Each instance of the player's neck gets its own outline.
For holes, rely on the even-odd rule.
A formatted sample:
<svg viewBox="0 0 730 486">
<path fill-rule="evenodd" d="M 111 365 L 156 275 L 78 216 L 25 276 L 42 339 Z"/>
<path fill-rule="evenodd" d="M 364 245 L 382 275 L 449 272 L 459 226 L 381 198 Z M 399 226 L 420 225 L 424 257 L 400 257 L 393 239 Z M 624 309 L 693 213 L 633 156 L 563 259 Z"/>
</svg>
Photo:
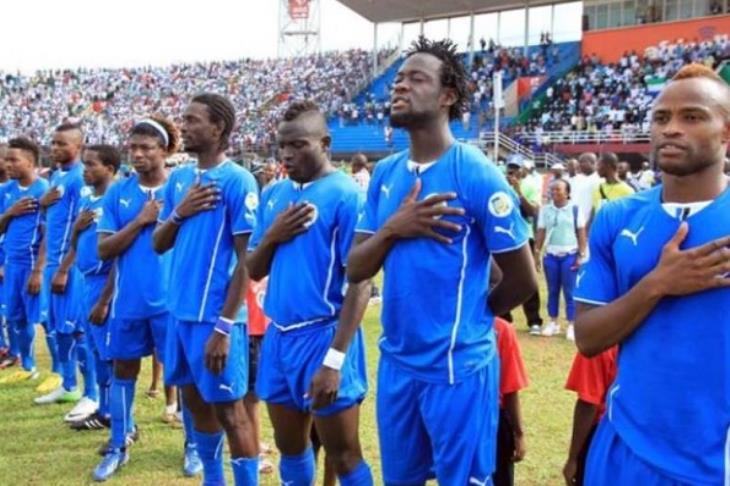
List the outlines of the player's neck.
<svg viewBox="0 0 730 486">
<path fill-rule="evenodd" d="M 27 175 L 21 176 L 18 180 L 19 185 L 24 187 L 28 187 L 35 181 L 37 177 L 35 174 L 36 173 L 32 173 Z"/>
<path fill-rule="evenodd" d="M 606 183 L 611 184 L 617 184 L 621 181 L 616 174 L 614 174 L 606 177 Z"/>
<path fill-rule="evenodd" d="M 165 182 L 167 178 L 167 174 L 164 167 L 160 167 L 150 170 L 149 172 L 139 173 L 139 182 L 141 186 L 148 187 L 159 187 Z"/>
<path fill-rule="evenodd" d="M 110 181 L 104 181 L 94 185 L 94 195 L 96 196 L 100 196 L 104 195 L 109 185 Z"/>
<path fill-rule="evenodd" d="M 716 164 L 699 173 L 681 177 L 665 173 L 662 176 L 663 181 L 662 194 L 662 200 L 666 203 L 685 203 L 707 201 L 715 200 L 728 186 L 728 179 L 722 171 L 722 165 Z"/>
<path fill-rule="evenodd" d="M 64 171 L 66 171 L 70 169 L 75 163 L 78 159 L 78 157 L 74 157 L 72 160 L 65 163 L 60 164 L 60 169 Z"/>
<path fill-rule="evenodd" d="M 214 167 L 226 160 L 225 152 L 222 152 L 216 148 L 209 151 L 205 151 L 197 154 L 198 167 L 201 169 L 209 169 Z"/>
<path fill-rule="evenodd" d="M 410 146 L 410 159 L 415 162 L 420 163 L 428 163 L 437 160 L 454 143 L 454 139 L 447 122 L 433 126 L 425 127 L 422 129 L 415 129 L 409 130 Z"/>
</svg>

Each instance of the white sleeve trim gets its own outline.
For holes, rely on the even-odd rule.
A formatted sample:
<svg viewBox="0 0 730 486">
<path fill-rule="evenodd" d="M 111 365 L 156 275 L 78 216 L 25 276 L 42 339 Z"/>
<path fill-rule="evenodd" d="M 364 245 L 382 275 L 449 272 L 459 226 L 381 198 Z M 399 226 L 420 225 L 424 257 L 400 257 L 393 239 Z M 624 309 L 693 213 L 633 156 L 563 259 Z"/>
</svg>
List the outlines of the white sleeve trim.
<svg viewBox="0 0 730 486">
<path fill-rule="evenodd" d="M 507 248 L 506 249 L 492 250 L 490 248 L 490 253 L 493 254 L 498 254 L 505 253 L 517 250 L 529 244 L 529 243 L 528 239 L 522 243 L 513 247 Z"/>
<path fill-rule="evenodd" d="M 248 229 L 250 230 L 244 230 L 233 232 L 233 236 L 235 236 L 247 234 L 251 234 L 253 231 L 253 229 Z"/>
<path fill-rule="evenodd" d="M 608 305 L 608 302 L 598 301 L 584 298 L 574 297 L 574 301 L 583 303 L 591 305 L 602 306 Z"/>
<path fill-rule="evenodd" d="M 96 233 L 112 234 L 114 234 L 118 231 L 113 230 L 103 229 L 97 229 Z"/>
<path fill-rule="evenodd" d="M 372 235 L 376 233 L 376 231 L 367 230 L 363 229 L 357 229 L 356 228 L 355 233 L 366 234 Z"/>
</svg>

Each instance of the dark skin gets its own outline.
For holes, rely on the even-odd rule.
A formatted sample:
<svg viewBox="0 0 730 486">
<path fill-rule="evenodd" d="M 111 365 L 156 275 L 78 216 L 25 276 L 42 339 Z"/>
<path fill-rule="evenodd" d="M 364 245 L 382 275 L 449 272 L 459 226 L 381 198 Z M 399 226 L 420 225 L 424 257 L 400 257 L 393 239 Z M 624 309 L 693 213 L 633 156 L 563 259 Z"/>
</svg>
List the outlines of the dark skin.
<svg viewBox="0 0 730 486">
<path fill-rule="evenodd" d="M 70 130 L 58 131 L 54 132 L 51 144 L 51 159 L 56 165 L 64 170 L 68 169 L 70 165 L 80 157 L 83 147 L 83 134 L 78 130 L 72 129 Z M 56 203 L 62 196 L 61 191 L 55 187 L 51 187 L 40 200 L 40 205 L 44 209 Z"/>
<path fill-rule="evenodd" d="M 574 409 L 572 434 L 568 459 L 563 469 L 563 476 L 567 486 L 571 486 L 575 485 L 579 456 L 587 441 L 599 410 L 596 406 L 579 399 L 576 402 Z"/>
<path fill-rule="evenodd" d="M 6 154 L 5 159 L 9 175 L 12 179 L 17 180 L 21 186 L 28 187 L 34 183 L 37 178 L 35 171 L 36 161 L 33 153 L 22 149 L 9 148 Z M 39 202 L 31 197 L 25 197 L 20 199 L 3 213 L 0 217 L 0 234 L 4 234 L 10 222 L 13 218 L 35 213 L 39 210 Z M 42 239 L 38 258 L 27 282 L 27 290 L 30 295 L 37 295 L 40 291 L 43 271 L 46 258 L 45 245 Z"/>
<path fill-rule="evenodd" d="M 449 127 L 449 109 L 457 100 L 455 89 L 441 85 L 440 76 L 442 61 L 430 54 L 419 53 L 409 56 L 399 70 L 391 94 L 391 124 L 405 128 L 409 133 L 411 159 L 418 163 L 428 163 L 438 159 L 455 142 Z M 444 244 L 451 244 L 451 238 L 436 232 L 436 228 L 459 232 L 459 225 L 438 218 L 444 215 L 464 215 L 464 209 L 440 205 L 457 197 L 454 193 L 439 194 L 422 201 L 417 200 L 421 187 L 420 177 L 404 199 L 398 211 L 373 235 L 357 234 L 355 244 L 348 259 L 348 280 L 352 283 L 357 283 L 371 278 L 377 274 L 391 248 L 402 239 L 425 237 L 434 239 Z M 537 288 L 537 281 L 529 245 L 520 249 L 493 256 L 500 268 L 509 268 L 501 282 L 489 295 L 489 304 L 495 315 L 502 315 L 532 296 Z"/>
<path fill-rule="evenodd" d="M 595 172 L 595 168 L 597 161 L 595 154 L 591 153 L 585 153 L 581 154 L 578 160 L 578 165 L 581 173 L 588 176 Z"/>
<path fill-rule="evenodd" d="M 232 457 L 256 457 L 259 446 L 253 420 L 246 409 L 242 399 L 212 404 L 204 401 L 195 385 L 189 385 L 182 388 L 184 400 L 192 413 L 195 429 L 207 433 L 218 433 L 221 429 L 225 431 Z M 187 108 L 183 116 L 182 135 L 186 151 L 195 155 L 200 169 L 208 169 L 216 166 L 226 160 L 223 136 L 225 129 L 223 122 L 214 122 L 207 106 L 193 101 Z M 245 260 L 249 234 L 233 236 L 238 262 L 233 274 L 220 315 L 231 320 L 235 318 L 244 300 L 248 278 Z M 220 190 L 215 186 L 196 183 L 188 191 L 184 198 L 175 209 L 178 215 L 184 220 L 203 211 L 213 210 L 220 199 Z M 227 364 L 230 348 L 230 338 L 224 334 L 213 331 L 205 346 L 205 365 L 213 374 L 220 374 Z M 153 246 L 156 252 L 162 253 L 174 247 L 180 225 L 168 220 L 157 225 L 153 234 Z"/>
<path fill-rule="evenodd" d="M 277 447 L 284 455 L 300 455 L 310 444 L 310 432 L 313 420 L 330 462 L 338 474 L 343 475 L 353 470 L 362 460 L 362 453 L 358 435 L 359 417 L 359 405 L 334 415 L 326 417 L 315 416 L 275 404 L 268 404 L 267 408 L 274 428 Z M 299 183 L 308 183 L 325 177 L 335 171 L 327 157 L 330 141 L 324 118 L 318 113 L 304 113 L 294 120 L 281 122 L 278 129 L 277 140 L 281 158 L 291 179 Z M 305 204 L 292 206 L 281 212 L 264 235 L 258 247 L 248 255 L 247 262 L 252 278 L 260 279 L 268 275 L 277 247 L 307 231 L 313 208 Z M 331 347 L 345 353 L 364 315 L 370 295 L 370 280 L 348 286 Z M 336 400 L 341 380 L 341 372 L 322 365 L 314 376 L 308 392 L 314 410 L 329 406 Z"/>
<path fill-rule="evenodd" d="M 115 174 L 115 169 L 111 166 L 103 164 L 98 153 L 92 150 L 85 150 L 83 155 L 84 173 L 84 182 L 94 188 L 94 195 L 100 197 L 104 195 L 107 189 L 112 182 Z M 88 319 L 94 325 L 103 325 L 107 318 L 114 287 L 115 270 L 112 268 L 99 298 L 92 308 Z M 93 223 L 95 215 L 93 211 L 86 210 L 81 212 L 74 223 L 69 253 L 62 263 L 62 267 L 67 264 L 67 259 L 73 262 L 76 252 L 79 235 Z"/>
<path fill-rule="evenodd" d="M 129 143 L 129 150 L 133 165 L 139 176 L 139 182 L 143 187 L 152 188 L 161 186 L 167 179 L 164 163 L 167 153 L 160 140 L 156 137 L 141 135 L 131 135 Z M 124 254 L 134 242 L 144 228 L 156 223 L 160 208 L 160 202 L 150 197 L 138 215 L 123 228 L 114 234 L 99 233 L 98 252 L 101 260 L 108 260 Z M 115 377 L 123 379 L 136 379 L 140 369 L 140 359 L 134 360 L 114 360 L 114 367 Z"/>
<path fill-rule="evenodd" d="M 688 79 L 670 83 L 658 98 L 653 111 L 651 130 L 652 144 L 658 165 L 663 172 L 662 198 L 664 202 L 682 203 L 713 200 L 726 189 L 728 182 L 723 173 L 724 156 L 730 142 L 730 107 L 727 87 L 708 79 Z M 623 341 L 640 326 L 662 298 L 669 296 L 684 296 L 710 289 L 730 286 L 730 278 L 720 277 L 730 271 L 730 236 L 718 239 L 698 247 L 685 249 L 679 248 L 690 230 L 688 222 L 683 222 L 675 234 L 664 246 L 657 266 L 647 274 L 628 292 L 613 302 L 601 307 L 579 304 L 577 308 L 576 343 L 583 354 L 593 356 Z"/>
</svg>

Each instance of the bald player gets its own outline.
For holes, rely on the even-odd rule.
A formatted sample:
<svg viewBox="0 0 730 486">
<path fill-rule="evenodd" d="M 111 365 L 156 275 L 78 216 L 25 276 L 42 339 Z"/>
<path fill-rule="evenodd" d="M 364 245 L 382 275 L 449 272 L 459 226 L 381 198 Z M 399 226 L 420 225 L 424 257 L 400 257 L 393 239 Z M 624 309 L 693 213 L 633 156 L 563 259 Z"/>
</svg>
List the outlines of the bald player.
<svg viewBox="0 0 730 486">
<path fill-rule="evenodd" d="M 619 344 L 618 374 L 607 394 L 607 411 L 595 434 L 587 459 L 585 483 L 594 486 L 621 484 L 642 485 L 730 485 L 730 409 L 727 404 L 730 373 L 730 195 L 727 177 L 723 174 L 724 160 L 730 141 L 730 88 L 712 71 L 698 64 L 683 67 L 658 97 L 652 111 L 651 140 L 654 158 L 663 174 L 663 185 L 606 204 L 595 218 L 590 237 L 591 256 L 578 275 L 576 341 L 581 352 L 590 357 Z"/>
<path fill-rule="evenodd" d="M 275 433 L 276 445 L 281 452 L 280 471 L 282 484 L 309 485 L 314 483 L 315 460 L 309 434 L 313 419 L 322 443 L 342 485 L 373 485 L 370 467 L 364 462 L 358 436 L 359 406 L 367 391 L 363 337 L 359 326 L 370 296 L 369 278 L 344 290 L 346 261 L 362 201 L 361 191 L 351 178 L 333 167 L 327 156 L 331 141 L 324 116 L 315 103 L 297 102 L 289 106 L 278 128 L 277 142 L 289 179 L 278 182 L 263 193 L 257 214 L 257 224 L 250 242 L 247 263 L 252 278 L 258 280 L 270 276 L 263 310 L 272 321 L 264 337 L 256 388 L 257 395 L 266 402 Z"/>
</svg>

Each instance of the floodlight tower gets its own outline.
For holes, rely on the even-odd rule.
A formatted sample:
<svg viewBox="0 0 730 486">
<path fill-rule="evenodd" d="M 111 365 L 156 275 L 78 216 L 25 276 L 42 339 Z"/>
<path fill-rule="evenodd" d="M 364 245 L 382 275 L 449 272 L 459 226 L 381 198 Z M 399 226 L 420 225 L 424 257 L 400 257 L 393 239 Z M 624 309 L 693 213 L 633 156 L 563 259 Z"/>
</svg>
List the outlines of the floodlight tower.
<svg viewBox="0 0 730 486">
<path fill-rule="evenodd" d="M 279 22 L 278 57 L 285 57 L 305 56 L 319 52 L 321 47 L 321 38 L 320 34 L 321 22 L 321 0 L 279 0 Z"/>
</svg>

